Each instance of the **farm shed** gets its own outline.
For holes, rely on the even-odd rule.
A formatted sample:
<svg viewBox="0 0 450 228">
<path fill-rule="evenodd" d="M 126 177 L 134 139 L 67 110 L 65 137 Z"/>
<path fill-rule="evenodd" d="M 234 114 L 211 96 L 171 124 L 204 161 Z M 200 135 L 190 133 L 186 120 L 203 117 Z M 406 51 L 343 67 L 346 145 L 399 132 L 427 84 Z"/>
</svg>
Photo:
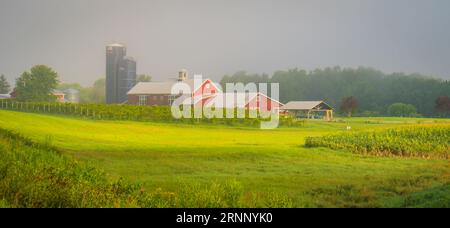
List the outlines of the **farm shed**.
<svg viewBox="0 0 450 228">
<path fill-rule="evenodd" d="M 280 108 L 280 112 L 291 114 L 301 118 L 308 118 L 308 119 L 312 118 L 321 117 L 321 116 L 328 121 L 331 121 L 333 118 L 333 109 L 331 106 L 327 104 L 323 101 L 293 101 L 289 102 Z"/>
</svg>

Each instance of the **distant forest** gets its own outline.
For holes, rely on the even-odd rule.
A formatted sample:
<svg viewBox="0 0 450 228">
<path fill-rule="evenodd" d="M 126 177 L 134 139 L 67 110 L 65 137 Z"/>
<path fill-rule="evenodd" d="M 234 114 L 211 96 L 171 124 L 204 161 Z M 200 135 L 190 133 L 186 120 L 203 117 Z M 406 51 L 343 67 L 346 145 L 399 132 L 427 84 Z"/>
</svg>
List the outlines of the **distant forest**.
<svg viewBox="0 0 450 228">
<path fill-rule="evenodd" d="M 264 74 L 249 74 L 243 71 L 235 73 L 234 75 L 225 75 L 221 81 L 223 89 L 225 84 L 239 82 L 245 83 L 254 82 L 280 83 L 280 101 L 285 103 L 291 101 L 322 100 L 332 106 L 339 112 L 342 100 L 347 97 L 354 97 L 358 102 L 358 110 L 357 115 L 377 116 L 378 115 L 388 115 L 388 110 L 389 106 L 395 103 L 400 103 L 409 104 L 415 106 L 419 114 L 425 116 L 436 116 L 439 114 L 436 109 L 436 101 L 439 97 L 446 96 L 450 96 L 450 81 L 446 81 L 418 74 L 408 74 L 400 73 L 386 74 L 380 71 L 370 68 L 361 67 L 356 69 L 335 67 L 333 68 L 317 69 L 313 71 L 294 69 L 286 71 L 278 71 L 271 76 Z"/>
</svg>

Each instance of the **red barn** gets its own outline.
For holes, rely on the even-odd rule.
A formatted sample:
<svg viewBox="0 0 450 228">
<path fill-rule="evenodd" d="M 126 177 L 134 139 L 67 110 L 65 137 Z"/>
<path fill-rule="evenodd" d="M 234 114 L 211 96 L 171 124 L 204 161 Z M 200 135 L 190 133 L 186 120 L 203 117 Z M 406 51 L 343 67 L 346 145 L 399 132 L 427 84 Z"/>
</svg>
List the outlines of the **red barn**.
<svg viewBox="0 0 450 228">
<path fill-rule="evenodd" d="M 186 71 L 182 70 L 179 74 L 178 81 L 160 82 L 140 82 L 128 92 L 128 103 L 136 105 L 172 105 L 175 100 L 181 96 L 185 100 L 181 103 L 184 105 L 192 105 L 195 107 L 205 107 L 203 106 L 219 108 L 239 108 L 264 111 L 273 111 L 278 110 L 283 104 L 278 101 L 273 99 L 262 93 L 223 93 L 217 85 L 209 79 L 206 79 L 202 81 L 195 81 L 195 79 L 188 79 Z M 175 84 L 180 82 L 182 82 L 189 86 L 190 92 L 188 93 L 181 93 L 177 95 L 172 95 L 172 89 Z"/>
<path fill-rule="evenodd" d="M 264 94 L 260 93 L 217 93 L 212 97 L 203 102 L 203 105 L 207 107 L 224 108 L 238 108 L 254 110 L 267 111 L 277 111 L 283 104 L 280 102 L 271 98 Z"/>
<path fill-rule="evenodd" d="M 251 109 L 257 109 L 261 111 L 272 111 L 279 110 L 279 108 L 284 105 L 280 102 L 271 98 L 266 95 L 262 93 L 253 93 L 251 98 L 245 107 Z"/>
<path fill-rule="evenodd" d="M 188 97 L 192 97 L 196 99 L 202 100 L 202 102 L 215 94 L 219 92 L 219 88 L 211 80 L 207 79 L 201 82 L 196 83 L 201 85 L 195 85 L 195 79 L 187 79 L 187 77 L 180 72 L 179 80 L 175 81 L 161 82 L 141 82 L 132 88 L 128 93 L 128 104 L 139 105 L 172 105 L 172 104 L 176 98 L 182 95 Z M 172 89 L 175 84 L 181 82 L 182 82 L 188 85 L 190 90 L 190 94 L 183 93 L 178 94 L 180 95 L 172 95 Z"/>
</svg>

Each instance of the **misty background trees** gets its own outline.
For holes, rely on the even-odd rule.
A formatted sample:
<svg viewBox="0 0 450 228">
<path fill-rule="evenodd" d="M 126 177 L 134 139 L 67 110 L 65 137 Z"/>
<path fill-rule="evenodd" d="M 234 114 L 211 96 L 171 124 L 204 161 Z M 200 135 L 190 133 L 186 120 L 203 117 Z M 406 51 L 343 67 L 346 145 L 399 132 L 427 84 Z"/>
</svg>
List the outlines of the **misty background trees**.
<svg viewBox="0 0 450 228">
<path fill-rule="evenodd" d="M 241 82 L 245 83 L 252 82 L 280 83 L 280 101 L 285 103 L 289 101 L 323 100 L 339 111 L 342 106 L 342 102 L 345 97 L 354 97 L 358 102 L 358 111 L 357 115 L 374 116 L 381 115 L 389 115 L 388 110 L 389 106 L 395 103 L 400 103 L 412 105 L 416 108 L 418 113 L 424 116 L 433 116 L 438 115 L 438 110 L 436 110 L 436 98 L 443 96 L 450 96 L 450 82 L 441 80 L 418 74 L 408 74 L 400 73 L 386 74 L 380 71 L 370 68 L 358 67 L 360 68 L 348 68 L 332 67 L 334 68 L 317 69 L 313 71 L 309 71 L 297 69 L 276 72 L 270 77 L 264 74 L 248 74 L 242 71 L 236 73 L 232 75 L 225 75 L 220 82 L 224 88 L 225 83 Z M 347 113 L 345 109 L 340 111 Z"/>
<path fill-rule="evenodd" d="M 74 89 L 79 91 L 79 97 L 80 103 L 105 103 L 106 98 L 105 91 L 105 78 L 99 78 L 94 82 L 92 86 L 84 87 L 81 85 L 77 83 L 61 83 L 58 87 L 59 90 Z"/>
<path fill-rule="evenodd" d="M 145 74 L 140 74 L 138 75 L 137 76 L 137 82 L 151 82 L 152 78 L 152 76 Z"/>
<path fill-rule="evenodd" d="M 6 77 L 2 74 L 1 76 L 0 74 L 0 94 L 7 94 L 10 90 L 10 86 L 7 80 L 6 81 Z"/>
<path fill-rule="evenodd" d="M 409 74 L 399 73 L 387 74 L 371 68 L 345 68 L 335 67 L 331 68 L 318 69 L 311 71 L 296 69 L 275 72 L 272 76 L 265 74 L 250 74 L 240 71 L 232 75 L 225 75 L 220 82 L 225 89 L 225 83 L 234 83 L 238 82 L 247 83 L 280 83 L 280 101 L 285 103 L 292 101 L 322 100 L 334 107 L 336 111 L 348 116 L 356 115 L 361 116 L 431 116 L 450 117 L 450 82 L 418 74 Z M 42 65 L 36 65 L 28 72 L 24 72 L 16 81 L 17 100 L 24 101 L 53 101 L 52 90 L 57 89 L 61 90 L 74 89 L 79 90 L 80 103 L 105 103 L 105 77 L 100 78 L 94 82 L 92 86 L 84 87 L 77 83 L 59 83 L 57 73 L 49 67 Z M 0 76 L 0 93 L 7 93 L 12 90 L 4 76 Z M 137 82 L 147 82 L 152 80 L 151 75 L 141 74 L 137 78 Z"/>
<path fill-rule="evenodd" d="M 388 113 L 390 116 L 403 117 L 413 117 L 417 116 L 417 108 L 411 104 L 395 103 L 388 107 Z"/>
<path fill-rule="evenodd" d="M 106 98 L 105 89 L 105 84 L 106 82 L 104 77 L 98 79 L 94 82 L 92 86 L 84 87 L 77 83 L 63 83 L 58 86 L 58 89 L 62 90 L 71 89 L 75 89 L 79 91 L 80 103 L 99 103 L 97 104 L 105 103 Z M 145 74 L 139 74 L 137 77 L 137 82 L 150 82 L 152 79 L 151 75 Z"/>
</svg>

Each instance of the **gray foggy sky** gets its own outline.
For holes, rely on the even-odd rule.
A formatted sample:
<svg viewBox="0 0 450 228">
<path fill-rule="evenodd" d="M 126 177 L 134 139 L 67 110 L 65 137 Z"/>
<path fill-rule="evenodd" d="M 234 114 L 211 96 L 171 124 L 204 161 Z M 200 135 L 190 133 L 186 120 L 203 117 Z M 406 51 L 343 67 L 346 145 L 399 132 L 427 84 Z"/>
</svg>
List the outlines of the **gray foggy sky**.
<svg viewBox="0 0 450 228">
<path fill-rule="evenodd" d="M 77 82 L 87 85 L 105 74 L 105 45 L 113 41 L 126 43 L 128 54 L 137 60 L 138 72 L 150 74 L 157 80 L 174 77 L 179 69 L 186 68 L 192 73 L 199 73 L 215 79 L 242 69 L 252 73 L 270 73 L 296 67 L 310 70 L 319 67 L 340 65 L 346 67 L 369 66 L 388 72 L 418 72 L 443 78 L 450 78 L 450 1 L 446 0 L 188 0 L 141 0 L 0 0 L 0 73 L 4 73 L 11 82 L 25 70 L 36 64 L 45 64 L 54 68 L 65 82 Z"/>
</svg>

